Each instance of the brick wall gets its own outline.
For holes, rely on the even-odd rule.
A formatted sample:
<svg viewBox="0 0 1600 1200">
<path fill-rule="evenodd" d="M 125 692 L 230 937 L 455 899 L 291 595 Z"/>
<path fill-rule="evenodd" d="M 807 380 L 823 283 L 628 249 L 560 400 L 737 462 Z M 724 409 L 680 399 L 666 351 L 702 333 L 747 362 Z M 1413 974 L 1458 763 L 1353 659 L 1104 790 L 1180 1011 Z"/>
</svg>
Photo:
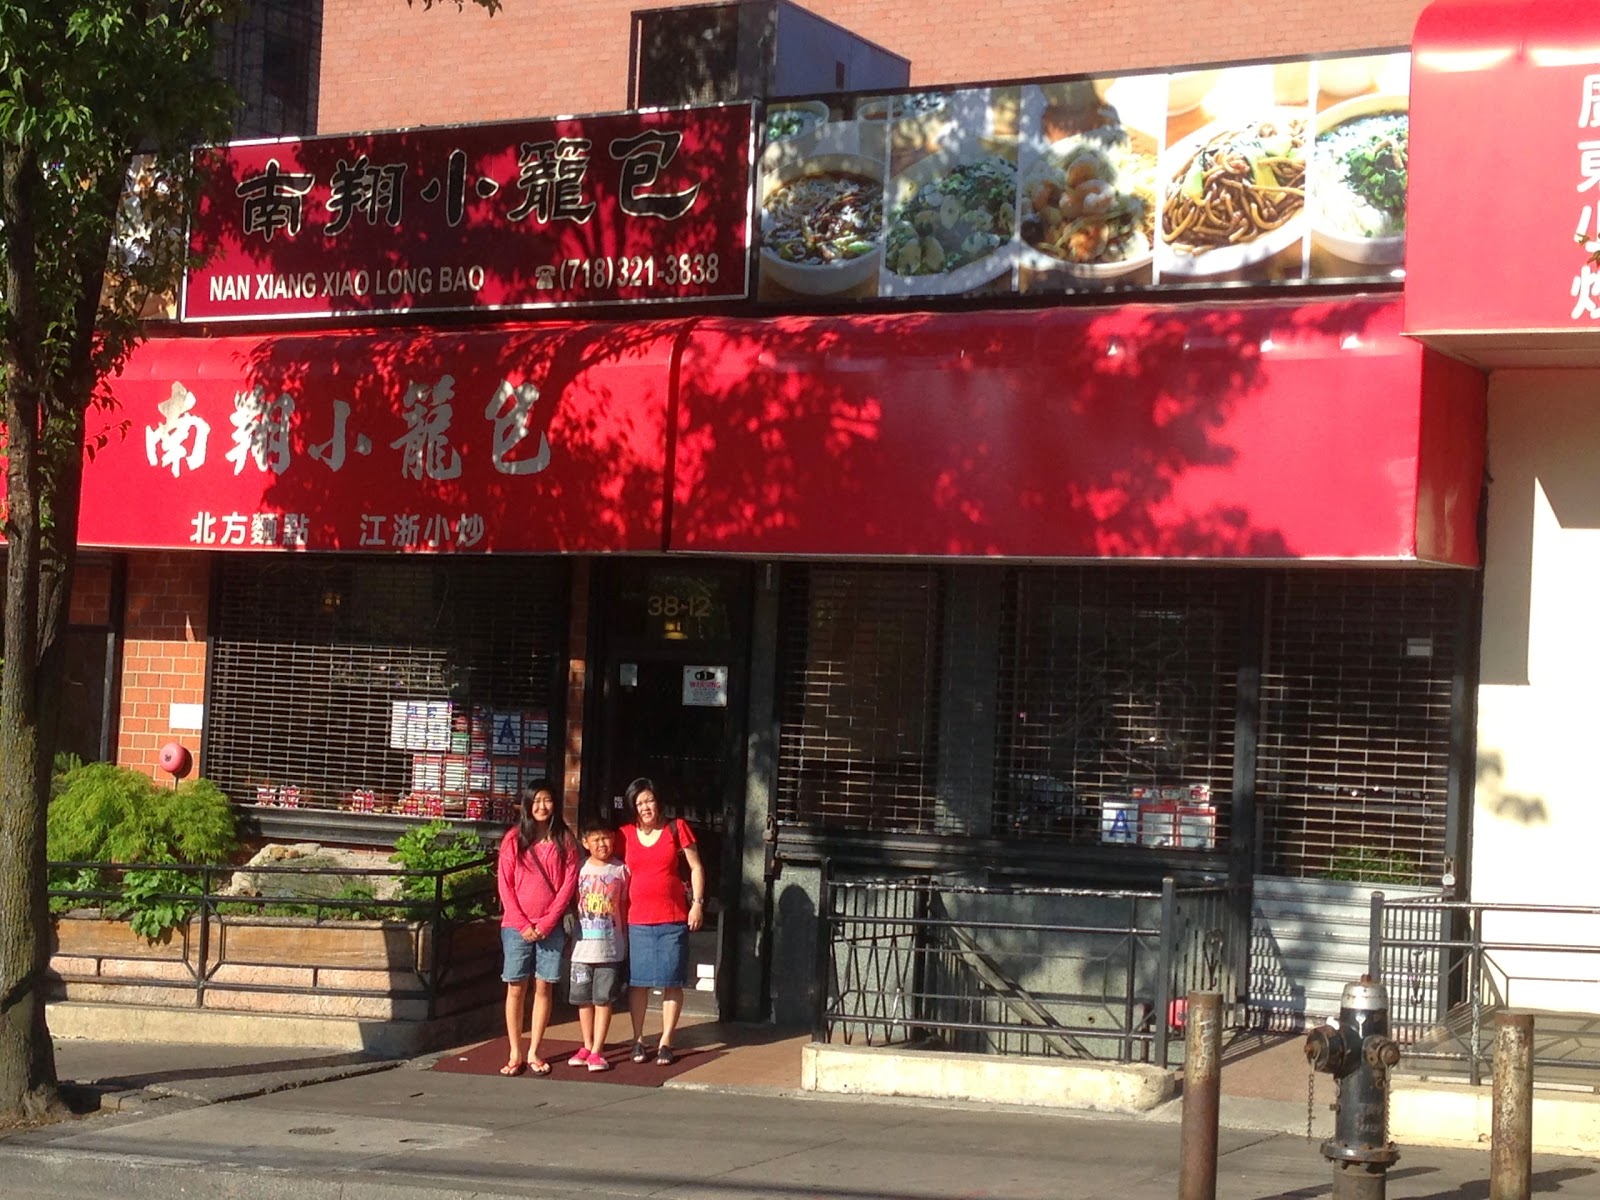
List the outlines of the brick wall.
<svg viewBox="0 0 1600 1200">
<path fill-rule="evenodd" d="M 621 109 L 626 105 L 630 13 L 637 9 L 676 4 L 678 0 L 507 0 L 498 16 L 442 3 L 429 10 L 388 0 L 327 0 L 324 13 L 319 122 L 322 132 L 493 120 Z M 1197 0 L 1178 9 L 1152 0 L 1103 0 L 1098 4 L 1008 0 L 932 3 L 920 0 L 806 0 L 804 7 L 910 60 L 915 85 L 1077 73 L 1112 73 L 1128 69 L 1406 45 L 1426 0 L 1277 0 Z"/>
<path fill-rule="evenodd" d="M 78 561 L 74 570 L 72 591 L 69 604 L 69 623 L 73 625 L 107 626 L 112 623 L 110 614 L 113 567 L 109 561 Z"/>
<path fill-rule="evenodd" d="M 156 762 L 159 748 L 169 740 L 179 740 L 194 756 L 199 774 L 199 730 L 172 730 L 169 721 L 172 704 L 201 704 L 204 698 L 211 557 L 198 551 L 133 553 L 128 556 L 127 587 L 116 761 L 166 781 Z"/>
</svg>

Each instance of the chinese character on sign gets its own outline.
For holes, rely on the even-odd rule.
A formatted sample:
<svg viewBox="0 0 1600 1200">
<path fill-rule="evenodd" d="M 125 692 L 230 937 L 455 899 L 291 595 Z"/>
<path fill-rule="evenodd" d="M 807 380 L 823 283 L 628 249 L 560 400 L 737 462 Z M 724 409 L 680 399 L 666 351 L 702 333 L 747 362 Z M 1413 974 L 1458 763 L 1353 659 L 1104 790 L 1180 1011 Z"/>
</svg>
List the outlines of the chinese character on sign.
<svg viewBox="0 0 1600 1200">
<path fill-rule="evenodd" d="M 514 461 L 506 456 L 530 435 L 530 417 L 534 405 L 539 399 L 539 390 L 532 383 L 514 387 L 503 379 L 485 410 L 485 417 L 494 422 L 492 461 L 497 471 L 511 475 L 526 475 L 540 472 L 550 465 L 551 451 L 545 431 L 540 431 L 538 452 L 533 457 Z"/>
<path fill-rule="evenodd" d="M 359 546 L 383 546 L 387 544 L 383 531 L 384 516 L 363 514 L 361 518 L 362 527 L 359 539 Z"/>
<path fill-rule="evenodd" d="M 594 213 L 595 203 L 584 201 L 582 185 L 589 161 L 591 145 L 588 139 L 563 138 L 555 141 L 521 144 L 518 161 L 519 175 L 516 186 L 525 194 L 523 200 L 506 215 L 512 220 L 521 220 L 531 212 L 541 224 L 557 219 L 586 223 Z"/>
<path fill-rule="evenodd" d="M 308 451 L 312 457 L 328 466 L 331 471 L 339 472 L 345 463 L 347 441 L 346 428 L 351 409 L 350 403 L 336 399 L 333 403 L 334 413 L 334 435 L 326 442 L 308 447 Z M 357 434 L 354 446 L 356 454 L 366 455 L 370 453 L 372 446 L 370 439 L 362 434 Z"/>
<path fill-rule="evenodd" d="M 1600 75 L 1589 75 L 1584 78 L 1582 86 L 1582 100 L 1578 128 L 1600 128 Z"/>
<path fill-rule="evenodd" d="M 463 514 L 458 520 L 456 526 L 456 544 L 458 548 L 470 548 L 482 541 L 485 531 L 484 520 L 481 514 Z"/>
<path fill-rule="evenodd" d="M 277 514 L 257 513 L 250 518 L 250 544 L 260 546 L 272 546 L 277 544 L 279 531 L 279 519 Z"/>
<path fill-rule="evenodd" d="M 416 383 L 409 384 L 403 400 L 403 412 L 409 431 L 389 445 L 403 452 L 401 478 L 444 480 L 458 478 L 463 468 L 459 454 L 449 443 L 448 431 L 453 412 L 453 377 L 445 374 L 433 387 Z"/>
<path fill-rule="evenodd" d="M 427 180 L 418 191 L 419 198 L 431 204 L 443 197 L 446 223 L 452 228 L 458 225 L 464 217 L 467 192 L 466 166 L 467 158 L 464 152 L 458 149 L 449 154 L 446 174 L 443 181 L 437 178 Z M 479 198 L 488 199 L 499 191 L 498 181 L 485 176 L 478 179 L 472 188 Z"/>
<path fill-rule="evenodd" d="M 402 213 L 403 181 L 407 166 L 403 163 L 371 165 L 366 155 L 360 155 L 353 164 L 340 159 L 331 179 L 327 208 L 333 215 L 325 230 L 328 235 L 341 234 L 356 214 L 364 215 L 371 226 L 381 221 L 392 228 L 399 226 Z"/>
<path fill-rule="evenodd" d="M 627 215 L 675 220 L 686 214 L 695 202 L 700 187 L 698 183 L 686 191 L 675 193 L 650 193 L 645 190 L 655 183 L 660 173 L 674 158 L 681 144 L 682 134 L 677 131 L 647 131 L 633 137 L 613 140 L 609 147 L 611 158 L 622 163 L 619 204 Z"/>
<path fill-rule="evenodd" d="M 405 548 L 414 548 L 419 544 L 421 520 L 418 514 L 395 514 L 392 519 L 393 532 L 390 539 L 390 545 Z"/>
<path fill-rule="evenodd" d="M 205 545 L 216 544 L 216 519 L 211 513 L 203 511 L 198 513 L 191 521 L 192 531 L 189 539 L 191 543 Z"/>
<path fill-rule="evenodd" d="M 295 408 L 293 399 L 285 392 L 269 403 L 264 385 L 257 385 L 252 391 L 235 393 L 234 411 L 230 419 L 234 427 L 232 448 L 225 457 L 234 464 L 234 475 L 241 474 L 247 457 L 253 457 L 259 470 L 281 475 L 289 464 L 290 452 L 289 420 Z"/>
<path fill-rule="evenodd" d="M 449 519 L 441 514 L 434 514 L 429 519 L 424 531 L 423 538 L 424 544 L 431 548 L 441 548 L 450 540 L 451 528 Z"/>
<path fill-rule="evenodd" d="M 306 514 L 286 513 L 283 517 L 283 535 L 282 544 L 286 547 L 306 547 L 309 542 L 309 523 Z"/>
<path fill-rule="evenodd" d="M 277 232 L 285 232 L 292 238 L 301 228 L 303 199 L 315 182 L 315 175 L 283 172 L 277 159 L 271 159 L 261 174 L 247 178 L 236 187 L 236 194 L 243 199 L 242 230 L 245 235 L 258 234 L 269 242 Z"/>
<path fill-rule="evenodd" d="M 1600 268 L 1586 261 L 1582 266 L 1579 274 L 1574 279 L 1571 290 L 1574 301 L 1571 317 L 1577 319 L 1586 315 L 1592 320 L 1600 319 Z"/>
<path fill-rule="evenodd" d="M 234 512 L 223 517 L 223 530 L 218 543 L 224 545 L 244 545 L 249 524 L 249 518 L 244 514 Z"/>
<path fill-rule="evenodd" d="M 151 466 L 169 468 L 175 478 L 179 476 L 181 467 L 186 466 L 192 471 L 204 465 L 210 424 L 192 413 L 197 403 L 195 396 L 180 383 L 174 383 L 169 398 L 157 406 L 163 417 L 161 425 L 146 428 L 147 459 Z"/>
<path fill-rule="evenodd" d="M 1580 154 L 1580 181 L 1577 186 L 1577 191 L 1581 192 L 1600 186 L 1600 141 L 1588 141 L 1577 144 Z"/>
</svg>

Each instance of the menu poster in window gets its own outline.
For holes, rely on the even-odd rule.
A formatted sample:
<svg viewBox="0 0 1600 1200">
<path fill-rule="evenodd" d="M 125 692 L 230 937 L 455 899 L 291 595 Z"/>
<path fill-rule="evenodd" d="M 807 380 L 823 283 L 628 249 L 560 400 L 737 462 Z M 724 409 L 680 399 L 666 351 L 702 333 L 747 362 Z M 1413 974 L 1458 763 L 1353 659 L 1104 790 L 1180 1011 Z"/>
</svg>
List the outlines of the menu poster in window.
<svg viewBox="0 0 1600 1200">
<path fill-rule="evenodd" d="M 447 701 L 396 701 L 391 704 L 389 747 L 393 749 L 442 752 L 450 749 L 451 721 L 451 704 Z"/>
<path fill-rule="evenodd" d="M 1100 77 L 1063 77 L 1020 84 L 861 97 L 831 96 L 770 105 L 757 175 L 759 241 L 757 297 L 774 302 L 1056 293 L 1403 278 L 1410 55 L 1384 53 Z"/>
</svg>

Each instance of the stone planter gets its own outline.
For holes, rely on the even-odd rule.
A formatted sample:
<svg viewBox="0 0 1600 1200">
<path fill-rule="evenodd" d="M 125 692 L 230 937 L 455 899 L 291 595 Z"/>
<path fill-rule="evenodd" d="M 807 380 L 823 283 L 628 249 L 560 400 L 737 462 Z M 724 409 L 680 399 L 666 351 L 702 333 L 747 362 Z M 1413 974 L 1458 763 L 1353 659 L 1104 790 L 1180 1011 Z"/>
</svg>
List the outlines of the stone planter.
<svg viewBox="0 0 1600 1200">
<path fill-rule="evenodd" d="M 320 922 L 307 918 L 209 917 L 204 926 L 197 917 L 153 943 L 139 936 L 123 921 L 80 910 L 57 917 L 51 969 L 56 997 L 63 1000 L 391 1022 L 417 1023 L 447 1017 L 499 1001 L 499 922 L 489 918 L 442 926 L 436 946 L 430 924 L 393 921 Z"/>
</svg>

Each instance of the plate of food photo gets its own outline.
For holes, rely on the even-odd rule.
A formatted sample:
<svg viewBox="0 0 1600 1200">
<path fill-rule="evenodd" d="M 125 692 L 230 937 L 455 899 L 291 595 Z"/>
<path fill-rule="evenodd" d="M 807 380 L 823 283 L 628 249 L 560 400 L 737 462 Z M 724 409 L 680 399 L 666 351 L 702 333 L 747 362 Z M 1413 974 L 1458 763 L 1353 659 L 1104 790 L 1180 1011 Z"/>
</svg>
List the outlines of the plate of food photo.
<svg viewBox="0 0 1600 1200">
<path fill-rule="evenodd" d="M 1255 119 L 1215 121 L 1169 147 L 1162 161 L 1161 221 L 1157 243 L 1157 267 L 1162 276 L 1211 276 L 1237 271 L 1262 263 L 1302 238 L 1305 228 L 1306 161 L 1309 122 L 1303 110 L 1272 110 Z"/>
</svg>

